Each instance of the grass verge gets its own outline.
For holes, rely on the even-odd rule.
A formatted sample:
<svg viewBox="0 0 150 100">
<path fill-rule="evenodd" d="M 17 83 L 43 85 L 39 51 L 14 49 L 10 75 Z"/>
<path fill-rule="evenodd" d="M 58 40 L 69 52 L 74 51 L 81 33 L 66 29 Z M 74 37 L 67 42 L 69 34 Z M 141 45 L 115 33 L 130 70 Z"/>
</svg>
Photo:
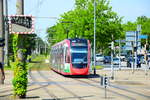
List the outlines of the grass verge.
<svg viewBox="0 0 150 100">
<path fill-rule="evenodd" d="M 50 70 L 50 67 L 49 69 L 50 64 L 49 63 L 45 63 L 45 60 L 48 58 L 44 55 L 34 55 L 32 61 L 28 63 L 28 68 L 32 70 Z M 13 65 L 14 67 L 15 62 L 10 62 L 10 66 L 5 66 L 4 69 L 7 70 L 13 70 Z"/>
<path fill-rule="evenodd" d="M 98 69 L 103 69 L 104 67 L 105 66 L 96 65 L 95 68 Z M 92 69 L 94 69 L 94 66 L 92 66 Z"/>
</svg>

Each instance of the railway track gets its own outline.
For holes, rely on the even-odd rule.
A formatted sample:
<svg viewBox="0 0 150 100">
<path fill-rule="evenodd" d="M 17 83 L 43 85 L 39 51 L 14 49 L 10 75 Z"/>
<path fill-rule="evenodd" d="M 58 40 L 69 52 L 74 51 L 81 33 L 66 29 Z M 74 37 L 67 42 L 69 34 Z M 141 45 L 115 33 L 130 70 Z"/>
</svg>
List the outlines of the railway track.
<svg viewBox="0 0 150 100">
<path fill-rule="evenodd" d="M 110 82 L 109 87 L 110 87 L 124 91 L 132 94 L 138 95 L 144 98 L 150 99 L 150 96 L 148 96 L 144 94 L 137 92 L 127 89 L 127 87 L 125 87 L 111 83 Z M 87 79 L 89 80 L 96 83 L 100 83 L 100 81 L 94 80 L 93 80 L 90 78 Z"/>
<path fill-rule="evenodd" d="M 70 94 L 75 98 L 79 99 L 80 100 L 84 100 L 84 99 L 76 94 L 70 90 L 66 88 L 59 84 L 60 83 L 55 82 L 55 85 L 60 88 L 66 92 Z M 44 74 L 39 71 L 38 72 L 45 80 L 49 82 L 49 81 L 54 82 L 54 80 L 50 79 L 44 75 Z"/>
<path fill-rule="evenodd" d="M 48 85 L 49 87 L 49 84 L 46 85 L 38 84 L 39 85 L 44 89 L 45 93 L 47 93 L 51 98 L 52 96 L 53 100 L 59 100 L 57 96 L 50 92 L 47 88 Z M 33 74 L 32 73 L 30 68 L 29 73 L 29 74 L 32 80 L 36 83 L 41 82 L 37 80 L 36 77 L 35 78 Z"/>
<path fill-rule="evenodd" d="M 108 86 L 112 88 L 110 89 L 107 89 L 107 91 L 114 94 L 125 98 L 125 99 L 132 100 L 137 100 L 137 98 L 136 98 L 133 96 L 131 96 L 126 94 L 124 94 L 128 92 L 128 93 L 139 96 L 143 98 L 145 100 L 145 99 L 148 100 L 150 99 L 150 96 L 148 96 L 144 94 L 133 91 L 126 88 L 119 86 L 121 85 L 116 85 L 111 83 L 111 84 Z M 94 80 L 90 77 L 82 77 L 80 78 L 85 78 L 88 80 L 84 80 L 78 79 L 81 77 L 71 77 L 71 79 L 75 80 L 81 83 L 83 83 L 96 88 L 104 90 L 105 89 L 101 86 L 100 85 L 100 81 L 96 80 Z M 122 91 L 124 92 L 119 93 L 121 92 L 116 91 L 116 89 Z M 113 88 L 115 88 L 115 91 L 111 89 Z M 91 83 L 92 82 L 94 83 Z"/>
<path fill-rule="evenodd" d="M 44 74 L 40 71 L 39 70 L 37 67 L 37 72 L 46 82 L 44 83 L 48 82 L 46 83 L 52 82 L 50 83 L 54 83 L 54 85 L 55 85 L 61 89 L 65 92 L 72 95 L 73 97 L 71 98 L 77 98 L 79 100 L 84 100 L 86 99 L 82 99 L 84 98 L 80 96 L 71 91 L 71 90 L 64 87 L 60 84 L 56 82 L 54 82 L 56 81 L 49 78 Z M 49 97 L 50 95 L 53 99 L 54 100 L 60 100 L 59 97 L 58 97 L 50 92 L 49 91 L 46 87 L 50 85 L 49 84 L 44 86 L 47 86 L 42 88 L 46 91 L 45 92 L 49 94 Z M 33 81 L 38 83 L 39 82 L 36 78 L 36 76 L 35 78 L 31 71 L 31 70 L 30 68 L 29 73 L 30 76 Z"/>
<path fill-rule="evenodd" d="M 107 91 L 119 96 L 123 97 L 129 100 L 137 100 L 135 98 L 131 97 L 128 96 L 114 91 L 112 90 L 107 89 Z M 90 86 L 100 89 L 104 90 L 104 88 L 99 85 L 92 84 L 86 81 L 78 79 L 73 79 L 79 82 L 81 82 Z M 89 79 L 88 78 L 88 80 L 89 80 Z M 100 84 L 100 83 L 99 82 L 99 84 Z"/>
<path fill-rule="evenodd" d="M 108 86 L 111 87 L 107 89 L 107 91 L 113 94 L 124 98 L 128 100 L 136 100 L 136 97 L 135 96 L 141 97 L 147 99 L 145 100 L 149 100 L 150 98 L 150 96 L 146 95 L 142 93 L 137 92 L 139 91 L 134 91 L 124 87 L 123 86 L 112 83 Z M 76 98 L 80 100 L 84 100 L 85 99 L 75 93 L 71 90 L 65 87 L 60 83 L 56 82 L 56 80 L 49 77 L 44 73 L 40 71 L 37 68 L 37 72 L 40 76 L 41 77 L 47 82 L 49 83 L 53 83 L 54 85 L 58 87 L 64 91 L 66 91 L 64 92 L 70 94 L 75 98 Z M 94 80 L 90 77 L 87 77 L 87 80 L 82 80 L 78 78 L 70 78 L 77 81 L 81 83 L 78 84 L 83 83 L 90 86 L 94 87 L 98 89 L 104 90 L 105 89 L 101 86 L 100 85 L 100 81 L 96 80 Z M 55 99 L 53 100 L 58 100 L 59 98 L 55 96 L 54 95 L 54 94 L 50 96 L 53 98 Z M 60 78 L 63 77 L 63 76 L 57 74 L 58 76 L 58 77 L 60 76 Z M 48 93 L 49 90 L 47 89 L 44 90 Z M 118 92 L 118 91 L 122 91 L 123 92 Z M 57 73 L 53 72 L 54 73 L 56 74 Z M 114 91 L 113 89 L 114 87 Z M 131 95 L 128 95 L 129 94 Z"/>
</svg>

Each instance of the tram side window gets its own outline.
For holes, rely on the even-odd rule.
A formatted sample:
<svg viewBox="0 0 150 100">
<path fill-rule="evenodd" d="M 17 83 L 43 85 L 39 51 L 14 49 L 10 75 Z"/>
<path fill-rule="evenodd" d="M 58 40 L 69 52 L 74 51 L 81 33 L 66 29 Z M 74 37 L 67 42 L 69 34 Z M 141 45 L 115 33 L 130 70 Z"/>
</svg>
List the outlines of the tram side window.
<svg viewBox="0 0 150 100">
<path fill-rule="evenodd" d="M 70 57 L 71 56 L 67 55 L 66 63 L 70 63 Z"/>
<path fill-rule="evenodd" d="M 66 48 L 65 51 L 65 61 L 66 63 L 70 63 L 70 57 L 67 51 L 68 51 L 68 48 Z"/>
</svg>

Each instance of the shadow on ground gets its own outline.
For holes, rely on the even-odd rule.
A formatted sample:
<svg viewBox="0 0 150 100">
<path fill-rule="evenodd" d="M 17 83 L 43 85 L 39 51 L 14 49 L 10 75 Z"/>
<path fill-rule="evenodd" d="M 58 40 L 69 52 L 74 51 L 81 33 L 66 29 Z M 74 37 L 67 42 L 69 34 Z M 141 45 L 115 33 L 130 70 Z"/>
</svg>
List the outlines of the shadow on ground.
<svg viewBox="0 0 150 100">
<path fill-rule="evenodd" d="M 71 76 L 69 75 L 64 77 L 73 78 L 99 78 L 100 76 L 98 74 L 94 75 L 95 74 L 92 74 L 88 75 L 72 75 Z"/>
</svg>

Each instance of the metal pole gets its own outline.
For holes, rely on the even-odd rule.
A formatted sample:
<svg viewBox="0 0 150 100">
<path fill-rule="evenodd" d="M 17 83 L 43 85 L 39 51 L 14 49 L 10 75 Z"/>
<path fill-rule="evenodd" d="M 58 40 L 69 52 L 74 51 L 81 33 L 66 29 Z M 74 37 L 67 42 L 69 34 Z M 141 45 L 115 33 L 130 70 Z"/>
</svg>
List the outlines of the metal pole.
<svg viewBox="0 0 150 100">
<path fill-rule="evenodd" d="M 96 65 L 95 67 L 96 63 L 95 65 L 96 60 L 95 62 L 96 58 L 95 54 L 96 52 L 96 4 L 95 0 L 94 1 L 94 75 L 96 75 L 96 67 L 95 69 Z"/>
<path fill-rule="evenodd" d="M 0 64 L 1 62 L 0 69 L 0 84 L 4 84 L 5 75 L 4 74 L 4 66 L 3 68 L 4 60 L 4 47 L 0 47 Z M 4 38 L 4 21 L 3 8 L 3 0 L 0 0 L 0 38 Z"/>
<path fill-rule="evenodd" d="M 6 56 L 5 60 L 7 60 L 5 62 L 6 66 L 9 66 L 9 54 L 7 53 L 9 53 L 8 49 L 9 51 L 8 47 L 9 49 L 9 42 L 8 44 L 9 36 L 9 30 L 8 17 L 8 2 L 9 1 L 5 0 L 5 20 L 6 18 L 5 23 L 5 58 Z"/>
<path fill-rule="evenodd" d="M 121 40 L 119 38 L 119 70 L 121 70 Z"/>
<path fill-rule="evenodd" d="M 93 61 L 92 60 L 93 56 L 93 52 L 91 48 L 91 56 L 90 60 L 91 58 L 90 69 L 90 74 L 92 71 Z"/>
<path fill-rule="evenodd" d="M 113 59 L 114 47 L 113 35 L 112 33 L 112 37 L 111 48 L 111 78 L 114 79 L 114 72 Z"/>
<path fill-rule="evenodd" d="M 105 100 L 107 97 L 107 88 L 106 90 L 107 87 L 105 85 Z"/>
<path fill-rule="evenodd" d="M 17 6 L 16 4 L 17 10 L 17 14 L 20 15 L 24 15 L 24 0 L 17 0 Z"/>
<path fill-rule="evenodd" d="M 45 40 L 45 55 L 47 52 L 47 45 Z"/>
<path fill-rule="evenodd" d="M 108 84 L 104 83 L 105 93 L 105 100 L 107 97 L 107 85 Z M 106 78 L 106 74 L 105 73 L 104 81 L 106 81 L 105 78 Z"/>
<path fill-rule="evenodd" d="M 135 59 L 134 68 L 137 68 L 137 40 L 138 32 L 135 32 L 135 51 L 134 49 L 135 55 Z"/>
<path fill-rule="evenodd" d="M 146 47 L 147 49 L 148 41 L 146 38 L 145 50 L 145 56 L 144 54 L 145 58 L 145 75 L 148 75 L 147 71 L 148 65 L 147 52 Z"/>
<path fill-rule="evenodd" d="M 36 38 L 36 54 L 38 54 L 38 38 Z"/>
<path fill-rule="evenodd" d="M 131 62 L 132 70 L 132 75 L 134 72 L 134 46 L 133 41 L 131 42 L 132 46 L 132 58 Z"/>
</svg>

